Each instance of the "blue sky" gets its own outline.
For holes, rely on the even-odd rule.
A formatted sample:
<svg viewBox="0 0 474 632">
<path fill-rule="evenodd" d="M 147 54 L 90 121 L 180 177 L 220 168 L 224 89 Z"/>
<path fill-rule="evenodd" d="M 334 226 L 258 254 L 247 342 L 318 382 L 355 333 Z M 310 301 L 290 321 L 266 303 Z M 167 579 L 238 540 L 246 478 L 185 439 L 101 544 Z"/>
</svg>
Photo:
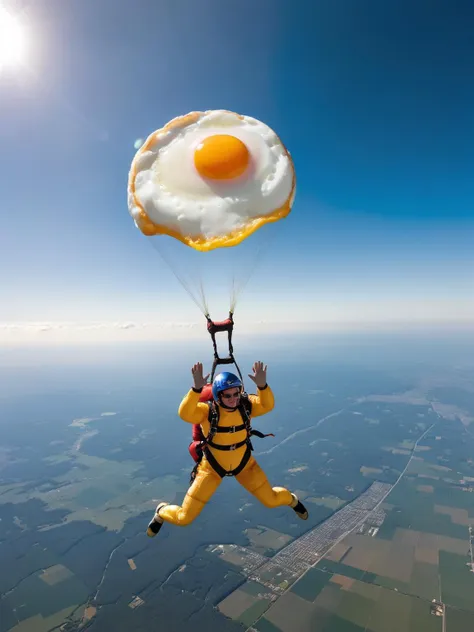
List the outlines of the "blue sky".
<svg viewBox="0 0 474 632">
<path fill-rule="evenodd" d="M 127 173 L 134 153 L 134 143 L 176 116 L 192 110 L 226 108 L 262 119 L 276 130 L 292 153 L 297 170 L 298 192 L 292 215 L 274 229 L 267 255 L 242 296 L 239 311 L 243 320 L 338 322 L 388 322 L 397 317 L 408 322 L 472 320 L 474 313 L 474 83 L 473 7 L 469 2 L 427 1 L 387 3 L 362 0 L 288 1 L 153 0 L 10 1 L 3 4 L 19 14 L 30 35 L 30 54 L 25 68 L 0 72 L 0 189 L 1 193 L 0 322 L 11 327 L 26 323 L 113 323 L 121 331 L 123 323 L 199 322 L 200 314 L 161 260 L 134 226 L 126 206 Z M 181 267 L 192 261 L 193 253 L 174 253 Z M 220 319 L 228 304 L 225 296 L 213 315 Z M 205 277 L 212 292 L 214 281 L 208 259 Z M 241 252 L 246 265 L 254 243 Z"/>
</svg>

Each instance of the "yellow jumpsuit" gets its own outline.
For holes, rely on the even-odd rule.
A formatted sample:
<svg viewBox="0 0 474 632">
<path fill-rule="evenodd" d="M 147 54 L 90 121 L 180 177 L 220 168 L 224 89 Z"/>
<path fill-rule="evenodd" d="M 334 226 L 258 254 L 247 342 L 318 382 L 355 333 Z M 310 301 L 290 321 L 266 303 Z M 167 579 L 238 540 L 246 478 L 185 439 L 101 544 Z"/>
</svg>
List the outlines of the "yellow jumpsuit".
<svg viewBox="0 0 474 632">
<path fill-rule="evenodd" d="M 182 506 L 168 505 L 159 508 L 159 516 L 163 521 L 182 526 L 190 524 L 200 513 L 219 486 L 222 480 L 209 463 L 204 455 L 197 469 L 196 476 L 185 497 Z M 282 487 L 272 487 L 263 471 L 252 455 L 247 464 L 240 473 L 235 476 L 238 482 L 252 494 L 265 506 L 270 508 L 285 505 L 290 506 L 294 501 L 290 491 Z M 184 398 L 179 408 L 179 415 L 185 421 L 192 424 L 200 424 L 204 435 L 208 435 L 210 428 L 208 417 L 208 404 L 199 402 L 200 394 L 191 389 Z M 258 391 L 258 395 L 248 395 L 252 405 L 252 417 L 260 416 L 271 411 L 274 406 L 274 396 L 268 384 L 264 389 Z M 227 471 L 233 470 L 239 466 L 246 451 L 246 445 L 231 451 L 225 451 L 209 448 L 218 463 Z M 247 433 L 245 429 L 232 433 L 216 433 L 213 438 L 213 443 L 220 445 L 236 444 L 246 439 Z M 230 411 L 220 406 L 219 417 L 219 427 L 243 425 L 239 410 Z"/>
</svg>

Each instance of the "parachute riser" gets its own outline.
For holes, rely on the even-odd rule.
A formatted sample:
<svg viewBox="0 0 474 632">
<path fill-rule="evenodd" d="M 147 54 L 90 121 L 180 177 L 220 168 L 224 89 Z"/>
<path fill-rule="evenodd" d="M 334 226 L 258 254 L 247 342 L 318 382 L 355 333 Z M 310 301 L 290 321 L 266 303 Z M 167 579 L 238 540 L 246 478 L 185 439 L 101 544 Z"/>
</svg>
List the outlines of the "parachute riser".
<svg viewBox="0 0 474 632">
<path fill-rule="evenodd" d="M 213 321 L 208 314 L 206 314 L 207 324 L 207 328 L 212 340 L 214 353 L 214 357 L 210 379 L 212 384 L 214 379 L 217 366 L 221 365 L 234 364 L 236 368 L 243 386 L 243 379 L 242 374 L 234 356 L 232 340 L 233 328 L 234 327 L 233 312 L 229 311 L 229 316 L 226 320 L 218 322 Z M 228 356 L 222 359 L 219 355 L 215 335 L 221 332 L 228 332 Z"/>
</svg>

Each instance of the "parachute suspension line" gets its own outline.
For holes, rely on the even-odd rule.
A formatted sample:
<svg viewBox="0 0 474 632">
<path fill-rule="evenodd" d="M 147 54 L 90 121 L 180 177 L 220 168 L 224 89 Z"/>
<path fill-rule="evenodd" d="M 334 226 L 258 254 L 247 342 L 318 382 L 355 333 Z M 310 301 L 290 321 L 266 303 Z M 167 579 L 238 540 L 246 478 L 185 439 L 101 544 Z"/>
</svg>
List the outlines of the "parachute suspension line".
<svg viewBox="0 0 474 632">
<path fill-rule="evenodd" d="M 236 284 L 235 276 L 233 276 L 232 281 L 232 286 L 229 309 L 230 313 L 234 313 L 235 311 L 237 301 Z"/>
<path fill-rule="evenodd" d="M 207 318 L 208 310 L 201 279 L 200 291 L 201 289 L 201 302 L 198 300 L 183 277 L 177 272 L 164 254 L 162 250 L 157 246 L 156 241 L 150 236 L 150 241 L 153 247 L 158 253 L 164 262 L 169 268 L 175 277 L 202 313 Z"/>
<path fill-rule="evenodd" d="M 201 278 L 200 282 L 200 286 L 201 302 L 202 306 L 204 309 L 202 310 L 207 319 L 207 317 L 209 313 L 209 310 L 202 280 Z"/>
<path fill-rule="evenodd" d="M 248 274 L 240 283 L 236 280 L 235 276 L 233 276 L 232 281 L 232 286 L 230 308 L 230 312 L 235 312 L 236 306 L 241 294 L 247 285 L 255 270 L 256 266 L 255 264 L 250 270 Z"/>
<path fill-rule="evenodd" d="M 276 237 L 273 236 L 267 236 L 268 241 L 264 244 L 260 243 L 256 249 L 256 253 L 252 264 L 246 276 L 244 275 L 240 283 L 236 279 L 234 274 L 232 281 L 232 287 L 230 311 L 235 312 L 236 306 L 241 294 L 248 284 L 251 278 L 260 264 L 265 255 L 265 251 L 269 246 L 270 241 Z"/>
</svg>

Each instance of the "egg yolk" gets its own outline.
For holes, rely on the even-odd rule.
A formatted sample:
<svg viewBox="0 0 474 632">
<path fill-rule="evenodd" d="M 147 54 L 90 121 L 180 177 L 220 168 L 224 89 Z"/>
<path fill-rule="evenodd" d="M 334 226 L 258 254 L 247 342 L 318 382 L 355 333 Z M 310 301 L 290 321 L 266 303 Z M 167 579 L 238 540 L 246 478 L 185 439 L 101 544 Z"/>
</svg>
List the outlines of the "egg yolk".
<svg viewBox="0 0 474 632">
<path fill-rule="evenodd" d="M 241 140 L 234 136 L 230 135 L 219 135 L 207 136 L 197 147 L 194 154 L 194 164 L 199 174 L 203 177 L 216 180 L 220 180 L 237 178 L 244 173 L 248 166 L 250 160 L 250 156 L 248 148 Z"/>
</svg>

